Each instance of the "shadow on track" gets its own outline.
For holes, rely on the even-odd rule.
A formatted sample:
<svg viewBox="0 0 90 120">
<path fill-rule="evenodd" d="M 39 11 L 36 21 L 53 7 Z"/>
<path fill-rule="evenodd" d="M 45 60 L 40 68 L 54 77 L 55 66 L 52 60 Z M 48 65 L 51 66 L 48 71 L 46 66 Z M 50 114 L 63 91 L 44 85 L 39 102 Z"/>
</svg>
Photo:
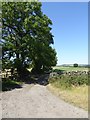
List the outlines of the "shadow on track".
<svg viewBox="0 0 90 120">
<path fill-rule="evenodd" d="M 3 78 L 2 79 L 2 91 L 8 91 L 12 90 L 16 88 L 22 88 L 22 86 L 23 82 L 25 84 L 35 84 L 44 85 L 45 86 L 49 84 L 49 80 L 50 74 L 53 74 L 54 72 L 60 75 L 63 74 L 64 71 L 56 69 L 52 71 L 47 73 L 39 74 L 32 74 L 32 73 L 28 71 L 27 74 L 22 74 L 21 76 L 15 75 L 9 77 Z"/>
<path fill-rule="evenodd" d="M 14 89 L 17 88 L 19 89 L 22 88 L 23 83 L 24 84 L 35 84 L 33 85 L 37 84 L 44 85 L 44 86 L 50 83 L 48 82 L 49 76 L 49 74 L 41 74 L 43 75 L 39 74 L 29 74 L 29 75 L 21 77 L 18 77 L 18 75 L 15 79 L 13 75 L 13 80 L 10 76 L 10 78 L 2 78 L 2 83 L 1 81 L 2 87 L 2 91 L 9 91 Z"/>
</svg>

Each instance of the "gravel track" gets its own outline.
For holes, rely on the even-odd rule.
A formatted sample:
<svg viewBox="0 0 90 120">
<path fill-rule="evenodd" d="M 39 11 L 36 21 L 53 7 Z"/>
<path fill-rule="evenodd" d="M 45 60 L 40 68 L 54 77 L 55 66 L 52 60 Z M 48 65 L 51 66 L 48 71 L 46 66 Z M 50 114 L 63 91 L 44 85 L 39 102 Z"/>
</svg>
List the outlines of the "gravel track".
<svg viewBox="0 0 90 120">
<path fill-rule="evenodd" d="M 39 84 L 33 85 L 31 88 L 31 85 L 26 84 L 21 88 L 19 89 L 15 89 L 11 91 L 3 92 L 2 95 L 2 118 L 88 118 L 88 112 L 83 110 L 83 109 L 78 108 L 70 104 L 65 102 L 54 95 L 48 90 L 46 86 L 38 85 Z M 1 92 L 0 95 L 1 97 Z M 0 101 L 1 103 L 1 99 Z"/>
</svg>

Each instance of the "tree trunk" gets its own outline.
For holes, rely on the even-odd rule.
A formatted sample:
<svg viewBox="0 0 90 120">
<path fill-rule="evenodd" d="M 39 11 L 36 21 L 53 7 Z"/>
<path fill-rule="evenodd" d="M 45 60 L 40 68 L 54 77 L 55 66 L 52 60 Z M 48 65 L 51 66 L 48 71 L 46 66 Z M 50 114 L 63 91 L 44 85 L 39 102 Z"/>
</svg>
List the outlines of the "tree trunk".
<svg viewBox="0 0 90 120">
<path fill-rule="evenodd" d="M 41 65 L 40 61 L 36 61 L 38 60 L 34 61 L 34 69 L 33 67 L 32 72 L 38 74 L 42 72 L 42 68 L 41 70 L 42 64 Z"/>
</svg>

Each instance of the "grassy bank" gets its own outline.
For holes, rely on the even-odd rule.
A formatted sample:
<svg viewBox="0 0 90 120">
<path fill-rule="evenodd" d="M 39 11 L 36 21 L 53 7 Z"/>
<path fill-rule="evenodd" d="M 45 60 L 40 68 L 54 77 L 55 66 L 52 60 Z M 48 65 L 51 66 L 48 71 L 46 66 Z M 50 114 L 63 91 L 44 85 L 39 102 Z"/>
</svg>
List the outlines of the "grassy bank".
<svg viewBox="0 0 90 120">
<path fill-rule="evenodd" d="M 22 88 L 22 86 L 23 82 L 19 82 L 9 79 L 2 79 L 2 91 L 6 91 L 11 90 L 15 88 Z"/>
<path fill-rule="evenodd" d="M 86 110 L 88 110 L 88 74 L 81 73 L 79 74 L 78 72 L 74 74 L 72 74 L 72 72 L 69 74 L 65 74 L 54 76 L 49 78 L 49 82 L 50 84 L 48 85 L 48 89 L 49 89 L 54 93 L 59 96 L 66 101 Z"/>
<path fill-rule="evenodd" d="M 71 89 L 66 89 L 58 88 L 51 84 L 49 84 L 48 87 L 48 89 L 56 95 L 59 96 L 59 97 L 67 102 L 72 104 L 76 106 L 85 109 L 83 110 L 88 110 L 88 86 L 84 85 L 76 87 L 74 87 Z"/>
</svg>

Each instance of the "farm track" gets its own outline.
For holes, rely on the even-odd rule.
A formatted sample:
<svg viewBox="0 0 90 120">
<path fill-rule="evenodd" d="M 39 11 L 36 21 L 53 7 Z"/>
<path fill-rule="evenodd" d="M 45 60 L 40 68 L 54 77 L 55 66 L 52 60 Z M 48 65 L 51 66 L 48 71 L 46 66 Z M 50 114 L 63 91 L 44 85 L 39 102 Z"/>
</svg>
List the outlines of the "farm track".
<svg viewBox="0 0 90 120">
<path fill-rule="evenodd" d="M 25 84 L 22 88 L 18 89 L 15 89 L 11 91 L 3 92 L 2 95 L 2 117 L 5 118 L 88 118 L 88 112 L 83 110 L 83 109 L 78 108 L 67 103 L 60 99 L 54 95 L 48 90 L 46 86 L 39 85 L 37 84 L 32 86 L 32 88 L 29 84 Z M 1 96 L 1 92 L 0 94 Z M 1 103 L 1 99 L 0 101 Z"/>
</svg>

